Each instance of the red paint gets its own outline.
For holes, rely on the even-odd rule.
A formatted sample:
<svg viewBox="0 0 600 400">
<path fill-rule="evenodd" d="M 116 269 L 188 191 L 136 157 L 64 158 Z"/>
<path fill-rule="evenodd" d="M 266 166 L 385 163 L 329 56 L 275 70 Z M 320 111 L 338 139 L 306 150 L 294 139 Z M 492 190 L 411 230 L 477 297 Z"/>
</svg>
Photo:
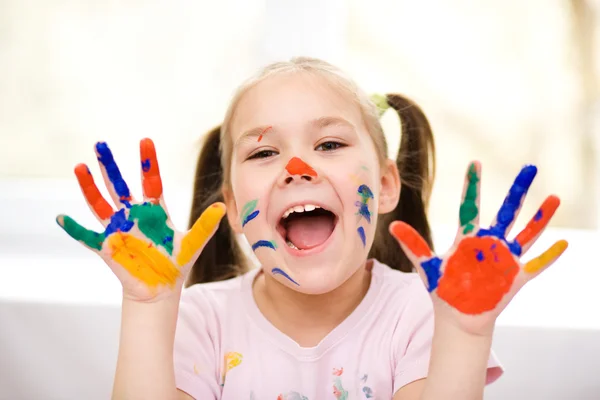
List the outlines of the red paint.
<svg viewBox="0 0 600 400">
<path fill-rule="evenodd" d="M 286 165 L 286 169 L 290 175 L 307 175 L 313 177 L 317 177 L 317 173 L 307 164 L 298 157 L 294 157 L 289 160 L 288 164 Z"/>
<path fill-rule="evenodd" d="M 432 253 L 427 243 L 416 230 L 409 225 L 401 221 L 395 221 L 390 225 L 391 232 L 396 239 L 407 247 L 410 252 L 416 257 L 432 257 Z"/>
<path fill-rule="evenodd" d="M 438 296 L 459 311 L 466 314 L 480 314 L 494 309 L 511 287 L 516 276 L 520 269 L 515 257 L 504 243 L 495 237 L 466 237 L 459 244 L 455 252 L 449 257 L 436 291 Z"/>
<path fill-rule="evenodd" d="M 149 168 L 142 170 L 143 178 L 143 187 L 144 195 L 149 198 L 151 202 L 158 203 L 160 198 L 162 195 L 162 183 L 156 155 L 155 147 L 153 142 L 150 138 L 145 138 L 140 143 L 140 154 L 142 162 L 149 162 Z"/>
<path fill-rule="evenodd" d="M 263 136 L 268 130 L 272 129 L 272 126 L 270 126 L 266 128 L 262 131 L 257 140 L 259 143 L 262 140 Z"/>
<path fill-rule="evenodd" d="M 555 196 L 549 196 L 543 203 L 538 212 L 541 213 L 541 218 L 536 221 L 535 217 L 530 220 L 526 226 L 517 236 L 514 240 L 522 247 L 532 241 L 547 225 L 560 204 L 559 198 Z"/>
<path fill-rule="evenodd" d="M 82 191 L 89 205 L 100 219 L 105 220 L 110 219 L 113 214 L 113 210 L 109 203 L 105 200 L 99 191 L 88 168 L 85 164 L 79 164 L 75 167 L 74 171 Z"/>
</svg>

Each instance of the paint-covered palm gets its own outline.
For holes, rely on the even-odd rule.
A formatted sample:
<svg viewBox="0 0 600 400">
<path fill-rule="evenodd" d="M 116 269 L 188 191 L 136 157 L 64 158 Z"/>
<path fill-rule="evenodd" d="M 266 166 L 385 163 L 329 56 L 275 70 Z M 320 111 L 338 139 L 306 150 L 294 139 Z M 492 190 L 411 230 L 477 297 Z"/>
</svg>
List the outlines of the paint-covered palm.
<svg viewBox="0 0 600 400">
<path fill-rule="evenodd" d="M 497 317 L 523 285 L 553 263 L 567 247 L 567 242 L 562 240 L 557 242 L 541 255 L 524 264 L 519 259 L 531 247 L 546 227 L 561 202 L 556 196 L 549 196 L 523 230 L 510 242 L 506 237 L 518 214 L 527 192 L 537 172 L 535 166 L 525 166 L 519 173 L 501 207 L 493 224 L 487 229 L 479 227 L 479 204 L 480 164 L 474 161 L 468 169 L 460 212 L 460 228 L 452 247 L 443 257 L 434 255 L 425 240 L 410 226 L 398 220 L 390 225 L 390 230 L 420 274 L 433 298 L 437 313 L 453 318 L 462 328 L 472 333 L 489 333 Z"/>
<path fill-rule="evenodd" d="M 192 265 L 199 255 L 204 245 L 216 230 L 221 219 L 225 213 L 225 206 L 221 203 L 215 203 L 206 210 L 187 233 L 181 233 L 176 230 L 169 218 L 162 194 L 162 184 L 154 144 L 150 139 L 143 139 L 140 143 L 143 194 L 144 198 L 142 202 L 135 202 L 106 143 L 96 143 L 96 152 L 105 182 L 112 199 L 118 207 L 117 211 L 105 200 L 99 191 L 87 166 L 83 164 L 76 165 L 75 171 L 79 184 L 91 210 L 106 229 L 100 234 L 84 228 L 68 216 L 63 215 L 57 216 L 57 222 L 70 236 L 101 256 L 122 283 L 125 297 L 138 301 L 151 301 L 178 293 Z"/>
</svg>

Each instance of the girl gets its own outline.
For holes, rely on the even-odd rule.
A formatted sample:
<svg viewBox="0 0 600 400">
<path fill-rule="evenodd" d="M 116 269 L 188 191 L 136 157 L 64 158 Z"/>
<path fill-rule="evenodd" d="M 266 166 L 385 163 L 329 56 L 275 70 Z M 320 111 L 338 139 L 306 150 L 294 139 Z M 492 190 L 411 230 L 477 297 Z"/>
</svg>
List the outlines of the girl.
<svg viewBox="0 0 600 400">
<path fill-rule="evenodd" d="M 237 91 L 221 126 L 208 134 L 198 163 L 190 228 L 184 235 L 173 227 L 166 208 L 154 145 L 148 138 L 140 143 L 144 200 L 134 201 L 105 142 L 95 145 L 103 175 L 117 211 L 101 196 L 85 164 L 74 170 L 91 209 L 106 228 L 103 233 L 90 232 L 65 215 L 57 218 L 59 225 L 105 260 L 123 284 L 122 326 L 114 390 L 114 399 L 405 399 L 481 399 L 485 384 L 497 379 L 502 370 L 490 349 L 495 320 L 520 288 L 560 256 L 567 244 L 563 240 L 524 266 L 519 260 L 545 228 L 560 202 L 551 195 L 515 241 L 505 239 L 537 170 L 532 166 L 523 167 L 490 228 L 478 227 L 480 165 L 476 161 L 469 166 L 459 215 L 460 226 L 454 245 L 443 257 L 434 255 L 426 210 L 433 180 L 434 146 L 430 127 L 419 107 L 399 95 L 388 95 L 378 107 L 339 70 L 320 60 L 302 58 L 269 66 Z M 402 121 L 401 147 L 396 162 L 387 159 L 387 147 L 379 120 L 382 105 L 394 107 Z M 244 235 L 262 267 L 250 270 L 233 234 Z M 219 222 L 227 210 L 228 224 Z M 187 290 L 181 291 L 190 270 Z"/>
</svg>

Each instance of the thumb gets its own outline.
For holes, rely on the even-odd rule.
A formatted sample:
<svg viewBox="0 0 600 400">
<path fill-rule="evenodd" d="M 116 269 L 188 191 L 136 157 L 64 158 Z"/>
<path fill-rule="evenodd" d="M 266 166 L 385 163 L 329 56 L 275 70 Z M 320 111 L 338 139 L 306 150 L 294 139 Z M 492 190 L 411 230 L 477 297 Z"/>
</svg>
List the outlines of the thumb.
<svg viewBox="0 0 600 400">
<path fill-rule="evenodd" d="M 222 218 L 226 212 L 225 204 L 218 202 L 213 204 L 204 211 L 185 236 L 183 237 L 180 250 L 177 256 L 177 263 L 181 266 L 188 264 L 194 257 L 198 255 L 206 243 L 215 233 Z"/>
<path fill-rule="evenodd" d="M 402 221 L 395 221 L 390 224 L 389 229 L 390 233 L 394 236 L 411 262 L 412 262 L 415 267 L 420 267 L 420 261 L 424 258 L 431 258 L 433 255 L 429 246 L 419 233 L 410 225 Z"/>
</svg>

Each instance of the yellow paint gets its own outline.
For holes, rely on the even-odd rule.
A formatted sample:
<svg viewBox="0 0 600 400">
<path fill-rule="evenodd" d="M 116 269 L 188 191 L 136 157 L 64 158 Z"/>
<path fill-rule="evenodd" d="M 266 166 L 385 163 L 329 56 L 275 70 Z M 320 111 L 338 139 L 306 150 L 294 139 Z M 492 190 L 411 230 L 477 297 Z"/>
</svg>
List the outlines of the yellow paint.
<svg viewBox="0 0 600 400">
<path fill-rule="evenodd" d="M 362 182 L 357 175 L 353 174 L 349 174 L 349 176 L 351 180 L 355 185 L 359 186 L 363 183 Z"/>
<path fill-rule="evenodd" d="M 177 263 L 181 266 L 185 265 L 190 262 L 194 256 L 204 245 L 208 239 L 212 236 L 218 225 L 222 217 L 225 215 L 226 209 L 224 203 L 215 203 L 204 211 L 198 220 L 194 224 L 190 231 L 185 236 L 182 240 L 180 250 L 177 256 Z"/>
<path fill-rule="evenodd" d="M 242 353 L 234 352 L 227 352 L 224 356 L 224 363 L 222 377 L 222 383 L 225 384 L 225 378 L 228 372 L 235 367 L 241 364 L 243 357 Z"/>
<path fill-rule="evenodd" d="M 200 373 L 198 369 L 197 368 L 196 364 L 194 364 L 193 369 L 195 374 L 198 375 Z"/>
<path fill-rule="evenodd" d="M 168 257 L 147 242 L 126 233 L 118 232 L 108 236 L 108 241 L 112 254 L 113 260 L 125 268 L 131 275 L 140 280 L 150 287 L 154 288 L 161 284 L 173 286 L 180 274 L 179 270 Z"/>
<path fill-rule="evenodd" d="M 538 272 L 553 262 L 565 251 L 568 246 L 568 242 L 564 240 L 560 240 L 553 245 L 541 255 L 533 259 L 526 263 L 524 267 L 524 272 L 532 274 Z"/>
</svg>

